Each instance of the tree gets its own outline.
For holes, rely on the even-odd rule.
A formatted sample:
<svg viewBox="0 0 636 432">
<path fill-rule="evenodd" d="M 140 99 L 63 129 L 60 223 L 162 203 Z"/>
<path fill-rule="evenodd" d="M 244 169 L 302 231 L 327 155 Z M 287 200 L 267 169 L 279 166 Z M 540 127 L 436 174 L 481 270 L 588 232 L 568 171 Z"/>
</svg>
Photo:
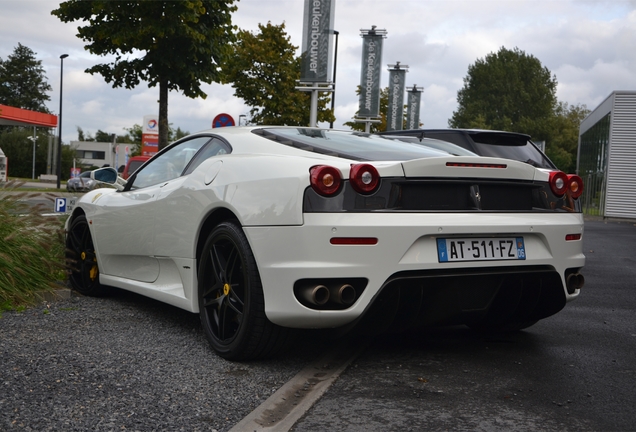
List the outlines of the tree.
<svg viewBox="0 0 636 432">
<path fill-rule="evenodd" d="M 285 31 L 285 25 L 272 25 L 269 21 L 266 25 L 259 24 L 259 33 L 242 30 L 238 32 L 233 54 L 224 69 L 224 83 L 230 83 L 235 90 L 235 96 L 242 98 L 250 108 L 251 124 L 285 125 L 305 126 L 309 124 L 311 94 L 294 89 L 300 77 L 300 58 L 295 55 L 297 47 L 291 44 L 290 38 Z M 318 121 L 327 122 L 334 120 L 332 111 L 326 108 L 329 97 L 322 93 L 318 102 Z"/>
<path fill-rule="evenodd" d="M 29 48 L 18 43 L 18 46 L 14 48 L 13 54 L 9 55 L 6 60 L 0 59 L 0 104 L 26 109 L 49 113 L 45 103 L 51 99 L 46 93 L 51 91 L 51 87 L 46 80 L 41 60 L 36 60 L 34 52 Z"/>
<path fill-rule="evenodd" d="M 566 172 L 574 172 L 576 165 L 579 126 L 581 122 L 590 112 L 585 105 L 569 105 L 565 102 L 557 102 L 556 91 L 557 80 L 555 76 L 534 57 L 516 48 L 510 51 L 503 47 L 498 52 L 489 54 L 483 59 L 479 59 L 468 68 L 468 74 L 464 79 L 464 87 L 458 91 L 458 108 L 449 121 L 449 127 L 502 130 L 529 134 L 533 140 L 546 141 L 546 154 L 558 168 Z"/>
<path fill-rule="evenodd" d="M 457 92 L 458 108 L 449 121 L 449 126 L 453 128 L 482 128 L 527 133 L 537 139 L 545 139 L 549 130 L 549 121 L 553 116 L 557 103 L 556 92 L 557 80 L 545 66 L 536 58 L 516 48 L 509 50 L 503 47 L 496 53 L 490 53 L 483 59 L 478 59 L 475 64 L 468 67 L 468 73 L 464 80 L 464 87 Z"/>
<path fill-rule="evenodd" d="M 89 142 L 112 142 L 114 134 L 108 133 L 98 129 L 94 136 L 89 132 L 84 132 L 82 128 L 78 126 L 77 128 L 78 134 L 78 141 Z M 127 135 L 119 135 L 117 141 L 120 142 L 127 142 L 121 139 L 126 139 Z"/>
<path fill-rule="evenodd" d="M 78 37 L 87 43 L 84 48 L 96 55 L 115 55 L 114 62 L 98 64 L 85 71 L 91 74 L 99 73 L 114 87 L 134 88 L 143 79 L 151 87 L 159 86 L 159 149 L 165 147 L 169 143 L 168 126 L 168 91 L 179 90 L 188 97 L 192 98 L 208 96 L 201 90 L 201 82 L 210 83 L 220 81 L 221 67 L 227 61 L 230 50 L 229 45 L 234 39 L 231 13 L 237 9 L 233 4 L 235 0 L 132 1 L 80 0 L 67 0 L 51 13 L 64 22 L 85 21 L 87 25 L 78 27 Z"/>
<path fill-rule="evenodd" d="M 372 123 L 370 126 L 370 133 L 377 133 L 386 131 L 387 114 L 389 102 L 389 87 L 386 87 L 380 90 L 380 96 L 379 105 L 380 117 L 381 123 Z M 362 122 L 349 121 L 343 124 L 349 127 L 353 130 L 365 132 L 366 128 L 366 124 Z M 407 105 L 404 105 L 403 112 L 403 129 L 406 129 L 407 125 Z M 358 86 L 356 93 L 359 96 L 362 87 Z M 359 111 L 356 111 L 355 119 Z"/>
<path fill-rule="evenodd" d="M 9 176 L 23 178 L 31 178 L 33 171 L 33 144 L 31 140 L 33 133 L 32 127 L 9 127 L 0 129 L 0 146 L 7 157 L 9 161 Z M 42 174 L 47 172 L 47 163 L 49 143 L 54 141 L 55 137 L 50 130 L 43 128 L 37 128 L 36 137 L 35 176 Z M 62 179 L 68 179 L 75 155 L 75 151 L 68 145 L 62 145 Z"/>
<path fill-rule="evenodd" d="M 554 116 L 551 121 L 550 129 L 546 139 L 546 154 L 555 164 L 558 168 L 567 173 L 574 173 L 576 169 L 576 161 L 578 146 L 578 141 L 580 125 L 583 120 L 591 111 L 584 105 L 569 105 L 565 102 L 559 102 L 555 109 Z"/>
</svg>

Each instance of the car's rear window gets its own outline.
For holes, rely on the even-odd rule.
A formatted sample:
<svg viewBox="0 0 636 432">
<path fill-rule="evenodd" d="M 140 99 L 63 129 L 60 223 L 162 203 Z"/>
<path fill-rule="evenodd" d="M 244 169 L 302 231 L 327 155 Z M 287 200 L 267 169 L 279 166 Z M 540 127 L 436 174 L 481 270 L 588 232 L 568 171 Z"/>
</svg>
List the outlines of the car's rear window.
<svg viewBox="0 0 636 432">
<path fill-rule="evenodd" d="M 327 130 L 308 128 L 265 128 L 253 130 L 254 133 L 277 142 L 307 151 L 355 160 L 364 161 L 393 161 L 445 156 L 450 154 L 446 152 L 430 148 L 417 144 L 402 141 L 387 139 L 377 135 L 355 132 Z"/>
<path fill-rule="evenodd" d="M 502 134 L 484 133 L 477 133 L 475 134 L 470 134 L 478 153 L 483 156 L 501 157 L 521 161 L 537 167 L 552 169 L 555 167 L 532 143 L 522 136 Z"/>
</svg>

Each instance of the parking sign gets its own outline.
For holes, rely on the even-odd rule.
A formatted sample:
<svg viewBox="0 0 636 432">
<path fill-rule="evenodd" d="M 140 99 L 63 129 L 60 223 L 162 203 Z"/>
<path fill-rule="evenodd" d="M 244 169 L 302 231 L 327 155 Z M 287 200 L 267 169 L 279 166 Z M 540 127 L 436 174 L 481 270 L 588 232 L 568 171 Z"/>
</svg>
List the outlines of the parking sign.
<svg viewBox="0 0 636 432">
<path fill-rule="evenodd" d="M 57 213 L 64 213 L 71 212 L 75 205 L 76 198 L 71 198 L 58 197 L 55 198 L 54 211 Z"/>
</svg>

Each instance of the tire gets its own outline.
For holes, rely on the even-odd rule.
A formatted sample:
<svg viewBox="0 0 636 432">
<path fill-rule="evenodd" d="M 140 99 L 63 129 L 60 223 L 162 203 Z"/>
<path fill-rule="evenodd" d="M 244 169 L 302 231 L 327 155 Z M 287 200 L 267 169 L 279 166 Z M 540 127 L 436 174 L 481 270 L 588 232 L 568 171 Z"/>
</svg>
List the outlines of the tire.
<svg viewBox="0 0 636 432">
<path fill-rule="evenodd" d="M 276 325 L 270 322 L 265 315 L 263 291 L 256 263 L 245 234 L 236 222 L 228 221 L 220 224 L 211 232 L 203 248 L 198 271 L 198 297 L 201 323 L 205 334 L 211 346 L 218 355 L 229 360 L 247 360 L 271 356 L 287 345 L 291 338 L 293 331 Z"/>
<path fill-rule="evenodd" d="M 82 215 L 75 218 L 70 225 L 66 238 L 66 257 L 69 270 L 69 279 L 71 288 L 83 295 L 100 297 L 109 293 L 109 288 L 100 284 L 99 279 L 99 270 L 95 251 L 92 238 L 86 216 Z"/>
</svg>

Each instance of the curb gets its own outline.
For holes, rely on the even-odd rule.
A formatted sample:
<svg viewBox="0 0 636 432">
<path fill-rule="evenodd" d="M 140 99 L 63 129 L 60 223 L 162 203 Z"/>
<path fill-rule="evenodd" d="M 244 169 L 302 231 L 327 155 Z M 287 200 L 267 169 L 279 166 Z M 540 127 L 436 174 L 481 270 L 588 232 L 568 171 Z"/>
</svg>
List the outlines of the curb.
<svg viewBox="0 0 636 432">
<path fill-rule="evenodd" d="M 313 406 L 348 367 L 367 347 L 367 343 L 348 345 L 342 343 L 302 370 L 241 421 L 231 428 L 229 432 L 244 432 L 248 431 L 273 432 L 288 432 L 300 418 Z"/>
</svg>

